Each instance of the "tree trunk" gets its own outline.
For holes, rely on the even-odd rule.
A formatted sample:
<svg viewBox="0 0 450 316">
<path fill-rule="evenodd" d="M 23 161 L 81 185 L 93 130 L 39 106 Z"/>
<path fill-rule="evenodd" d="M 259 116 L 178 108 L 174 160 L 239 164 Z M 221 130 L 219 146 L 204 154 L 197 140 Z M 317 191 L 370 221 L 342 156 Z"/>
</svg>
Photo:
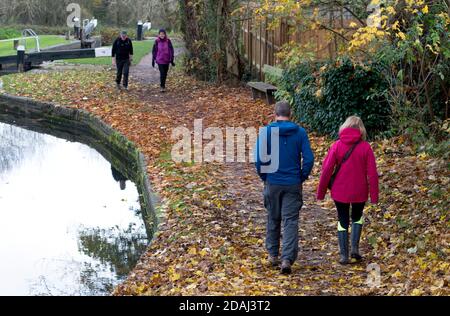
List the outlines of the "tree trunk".
<svg viewBox="0 0 450 316">
<path fill-rule="evenodd" d="M 196 2 L 185 0 L 179 2 L 182 15 L 182 29 L 189 54 L 190 64 L 190 71 L 200 77 L 220 83 L 231 78 L 233 79 L 242 77 L 242 62 L 239 52 L 239 30 L 234 24 L 231 15 L 233 8 L 233 2 L 229 0 L 205 0 L 200 2 Z"/>
<path fill-rule="evenodd" d="M 218 0 L 217 11 L 216 34 L 215 42 L 216 41 L 215 45 L 217 60 L 217 82 L 220 83 L 223 81 L 224 75 L 224 68 L 223 51 L 222 44 L 223 46 L 222 39 L 222 34 L 226 33 L 225 25 L 224 21 L 225 21 L 226 0 Z"/>
</svg>

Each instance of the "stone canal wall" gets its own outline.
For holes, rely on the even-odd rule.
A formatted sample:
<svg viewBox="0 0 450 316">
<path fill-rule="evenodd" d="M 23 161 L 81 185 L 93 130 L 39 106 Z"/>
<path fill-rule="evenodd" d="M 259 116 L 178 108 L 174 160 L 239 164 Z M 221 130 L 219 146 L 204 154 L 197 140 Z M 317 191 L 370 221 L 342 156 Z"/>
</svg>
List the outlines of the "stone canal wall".
<svg viewBox="0 0 450 316">
<path fill-rule="evenodd" d="M 55 104 L 37 101 L 26 98 L 0 94 L 0 122 L 11 124 L 37 132 L 47 134 L 70 141 L 82 143 L 95 149 L 118 170 L 125 176 L 136 184 L 139 193 L 141 208 L 149 237 L 152 238 L 157 226 L 157 218 L 155 210 L 156 199 L 153 195 L 147 173 L 147 165 L 144 155 L 138 150 L 137 146 L 120 133 L 87 111 L 73 108 L 62 107 Z"/>
</svg>

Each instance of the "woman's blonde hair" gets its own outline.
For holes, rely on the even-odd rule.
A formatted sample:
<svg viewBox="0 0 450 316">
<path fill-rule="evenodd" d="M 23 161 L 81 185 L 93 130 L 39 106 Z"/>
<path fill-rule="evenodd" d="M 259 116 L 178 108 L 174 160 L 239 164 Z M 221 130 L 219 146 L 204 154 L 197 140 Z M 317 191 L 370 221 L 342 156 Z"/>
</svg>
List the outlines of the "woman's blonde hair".
<svg viewBox="0 0 450 316">
<path fill-rule="evenodd" d="M 366 140 L 367 136 L 367 132 L 363 122 L 361 118 L 357 116 L 350 116 L 339 129 L 339 133 L 346 128 L 355 128 L 360 130 L 362 137 L 363 140 Z"/>
</svg>

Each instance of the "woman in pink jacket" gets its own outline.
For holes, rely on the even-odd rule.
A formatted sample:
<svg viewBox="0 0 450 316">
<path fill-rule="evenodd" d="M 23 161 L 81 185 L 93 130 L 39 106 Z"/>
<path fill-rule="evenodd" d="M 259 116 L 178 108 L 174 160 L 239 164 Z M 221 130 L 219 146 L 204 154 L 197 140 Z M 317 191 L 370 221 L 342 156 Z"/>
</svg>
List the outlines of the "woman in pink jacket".
<svg viewBox="0 0 450 316">
<path fill-rule="evenodd" d="M 348 233 L 350 218 L 350 206 L 352 210 L 351 213 L 352 222 L 351 237 L 351 257 L 357 262 L 362 260 L 359 250 L 359 244 L 363 222 L 363 210 L 370 194 L 370 199 L 373 204 L 377 204 L 379 192 L 378 183 L 378 176 L 375 158 L 373 151 L 369 143 L 365 141 L 367 136 L 366 130 L 362 121 L 359 117 L 353 116 L 348 118 L 339 131 L 339 140 L 332 145 L 323 163 L 321 176 L 317 194 L 317 200 L 324 200 L 328 188 L 331 187 L 331 197 L 335 202 L 338 213 L 338 236 L 340 251 L 340 264 L 349 264 L 349 248 Z"/>
<path fill-rule="evenodd" d="M 167 35 L 166 30 L 161 29 L 158 36 L 155 41 L 152 52 L 153 57 L 152 64 L 153 69 L 157 63 L 160 73 L 160 82 L 161 92 L 164 93 L 166 92 L 166 82 L 168 75 L 170 63 L 173 67 L 175 66 L 174 59 L 175 57 L 173 44 Z"/>
</svg>

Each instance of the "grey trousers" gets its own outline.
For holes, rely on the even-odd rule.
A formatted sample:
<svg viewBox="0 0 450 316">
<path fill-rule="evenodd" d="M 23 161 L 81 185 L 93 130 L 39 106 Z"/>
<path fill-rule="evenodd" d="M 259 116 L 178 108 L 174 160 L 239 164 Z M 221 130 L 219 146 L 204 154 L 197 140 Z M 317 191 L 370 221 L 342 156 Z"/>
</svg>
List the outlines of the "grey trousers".
<svg viewBox="0 0 450 316">
<path fill-rule="evenodd" d="M 128 87 L 129 76 L 130 66 L 130 60 L 117 60 L 117 70 L 116 83 L 120 85 L 123 76 L 123 85 L 124 87 Z"/>
<path fill-rule="evenodd" d="M 301 185 L 286 186 L 282 185 L 273 185 L 266 183 L 264 190 L 264 204 L 268 212 L 267 223 L 266 247 L 270 256 L 278 257 L 280 250 L 280 240 L 282 237 L 282 251 L 281 260 L 288 260 L 293 264 L 298 256 L 298 243 L 299 213 L 303 205 L 302 189 Z M 283 226 L 283 236 L 281 236 L 281 223 Z"/>
</svg>

